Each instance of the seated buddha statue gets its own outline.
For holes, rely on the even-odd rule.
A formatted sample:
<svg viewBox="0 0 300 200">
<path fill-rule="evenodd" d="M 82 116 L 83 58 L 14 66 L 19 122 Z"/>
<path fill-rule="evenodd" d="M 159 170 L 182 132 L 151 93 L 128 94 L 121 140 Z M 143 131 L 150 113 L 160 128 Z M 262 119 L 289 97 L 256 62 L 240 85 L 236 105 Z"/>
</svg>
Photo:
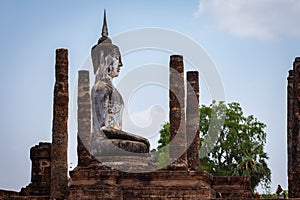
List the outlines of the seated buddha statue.
<svg viewBox="0 0 300 200">
<path fill-rule="evenodd" d="M 92 88 L 91 94 L 92 106 L 92 134 L 91 153 L 95 156 L 117 155 L 131 153 L 149 153 L 149 149 L 150 145 L 148 139 L 122 131 L 122 114 L 124 106 L 124 103 L 121 95 L 112 83 L 113 78 L 118 77 L 122 65 L 120 49 L 115 45 L 113 45 L 111 40 L 108 36 L 108 31 L 105 12 L 102 31 L 102 37 L 98 40 L 98 44 L 93 47 L 91 53 L 95 77 L 95 82 Z"/>
</svg>

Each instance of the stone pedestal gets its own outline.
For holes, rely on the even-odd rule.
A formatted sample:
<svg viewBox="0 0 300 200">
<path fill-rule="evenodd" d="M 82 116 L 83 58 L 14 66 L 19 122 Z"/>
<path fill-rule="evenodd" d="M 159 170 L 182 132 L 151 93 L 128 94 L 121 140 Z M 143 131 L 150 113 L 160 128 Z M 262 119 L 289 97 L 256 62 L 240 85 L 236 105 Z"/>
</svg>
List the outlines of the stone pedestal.
<svg viewBox="0 0 300 200">
<path fill-rule="evenodd" d="M 145 156 L 137 156 L 139 155 L 133 156 L 135 155 L 129 156 L 109 156 L 95 157 L 100 161 L 101 165 L 120 171 L 131 173 L 143 173 L 156 171 L 157 167 L 155 162 L 153 162 L 152 158 L 149 153 L 148 156 L 144 155 Z"/>
<path fill-rule="evenodd" d="M 109 169 L 97 164 L 89 166 L 88 168 L 75 168 L 70 174 L 72 179 L 70 189 L 70 194 L 68 199 L 72 200 L 78 199 L 85 200 L 108 199 L 120 200 L 127 199 L 137 199 L 141 200 L 160 199 L 210 199 L 215 198 L 215 191 L 210 187 L 213 180 L 212 176 L 206 173 L 201 172 L 176 170 L 163 170 L 147 173 L 128 173 Z"/>
</svg>

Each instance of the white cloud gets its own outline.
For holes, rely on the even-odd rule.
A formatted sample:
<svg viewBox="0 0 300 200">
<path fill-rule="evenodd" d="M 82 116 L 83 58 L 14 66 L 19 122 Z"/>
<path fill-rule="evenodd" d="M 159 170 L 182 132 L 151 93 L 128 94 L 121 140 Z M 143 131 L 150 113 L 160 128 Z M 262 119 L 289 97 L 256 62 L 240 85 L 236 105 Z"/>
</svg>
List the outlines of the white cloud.
<svg viewBox="0 0 300 200">
<path fill-rule="evenodd" d="M 277 38 L 280 36 L 296 37 L 300 37 L 299 15 L 300 5 L 300 0 L 200 0 L 198 9 L 194 15 L 198 17 L 204 16 L 213 19 L 213 24 L 232 34 L 243 37 L 253 37 L 259 39 L 268 39 L 266 40 Z"/>
</svg>

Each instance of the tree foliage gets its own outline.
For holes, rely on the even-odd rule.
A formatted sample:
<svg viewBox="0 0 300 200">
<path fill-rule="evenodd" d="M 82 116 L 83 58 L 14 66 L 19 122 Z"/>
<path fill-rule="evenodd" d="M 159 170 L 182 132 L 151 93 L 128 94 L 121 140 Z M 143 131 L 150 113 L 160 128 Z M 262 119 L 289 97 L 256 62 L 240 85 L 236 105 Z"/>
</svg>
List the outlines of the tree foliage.
<svg viewBox="0 0 300 200">
<path fill-rule="evenodd" d="M 168 144 L 169 144 L 170 123 L 168 122 L 166 123 L 165 123 L 160 131 L 159 130 L 160 135 L 160 139 L 158 141 L 159 145 L 157 149 L 159 150 L 166 146 Z"/>
<path fill-rule="evenodd" d="M 158 168 L 163 168 L 167 167 L 167 166 L 169 162 L 169 145 L 170 122 L 169 124 L 168 122 L 164 124 L 162 128 L 159 132 L 160 134 L 160 138 L 158 141 L 159 145 L 157 148 L 159 154 L 158 159 Z"/>
<path fill-rule="evenodd" d="M 200 109 L 200 118 L 201 150 L 200 155 L 201 159 L 201 169 L 210 173 L 216 176 L 249 176 L 251 180 L 252 190 L 261 183 L 264 188 L 269 189 L 271 178 L 271 172 L 267 164 L 268 157 L 264 149 L 266 142 L 265 124 L 259 121 L 252 115 L 244 116 L 241 106 L 238 103 L 234 102 L 229 104 L 221 103 L 218 104 L 214 103 L 209 106 L 202 105 Z M 169 143 L 169 124 L 165 124 L 160 132 L 161 136 L 158 142 L 159 146 L 158 149 L 160 149 Z"/>
</svg>

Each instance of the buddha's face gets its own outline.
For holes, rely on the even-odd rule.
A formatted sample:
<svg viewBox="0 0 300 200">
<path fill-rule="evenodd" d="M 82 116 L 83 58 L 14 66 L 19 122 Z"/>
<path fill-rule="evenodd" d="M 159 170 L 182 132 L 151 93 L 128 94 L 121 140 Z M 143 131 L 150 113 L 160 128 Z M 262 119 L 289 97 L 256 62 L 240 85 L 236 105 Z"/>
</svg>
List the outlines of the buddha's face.
<svg viewBox="0 0 300 200">
<path fill-rule="evenodd" d="M 122 66 L 122 62 L 120 60 L 120 55 L 116 55 L 118 56 L 115 56 L 111 59 L 113 59 L 112 68 L 112 72 L 111 70 L 110 76 L 113 78 L 118 76 Z"/>
</svg>

